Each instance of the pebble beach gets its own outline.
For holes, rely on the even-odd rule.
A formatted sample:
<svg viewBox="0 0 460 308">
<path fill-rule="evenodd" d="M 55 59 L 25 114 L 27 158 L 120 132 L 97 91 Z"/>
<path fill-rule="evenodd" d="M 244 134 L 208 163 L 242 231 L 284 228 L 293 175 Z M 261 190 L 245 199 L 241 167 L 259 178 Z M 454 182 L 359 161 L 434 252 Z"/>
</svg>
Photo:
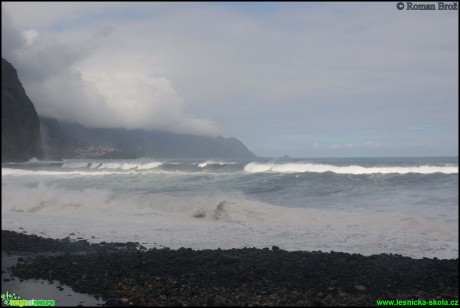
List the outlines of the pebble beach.
<svg viewBox="0 0 460 308">
<path fill-rule="evenodd" d="M 147 249 L 137 242 L 119 243 L 90 243 L 85 240 L 72 240 L 68 238 L 58 240 L 4 230 L 2 230 L 2 254 L 19 256 L 15 265 L 8 268 L 8 273 L 22 280 L 41 279 L 58 282 L 70 286 L 75 292 L 92 295 L 105 306 L 344 306 L 377 306 L 377 300 L 428 300 L 445 301 L 458 300 L 458 259 L 415 259 L 399 255 L 385 254 L 366 256 L 337 252 L 305 251 L 285 251 L 275 246 L 262 249 L 250 248 L 222 250 L 204 250 L 157 248 Z M 65 301 L 55 304 L 66 305 Z"/>
</svg>

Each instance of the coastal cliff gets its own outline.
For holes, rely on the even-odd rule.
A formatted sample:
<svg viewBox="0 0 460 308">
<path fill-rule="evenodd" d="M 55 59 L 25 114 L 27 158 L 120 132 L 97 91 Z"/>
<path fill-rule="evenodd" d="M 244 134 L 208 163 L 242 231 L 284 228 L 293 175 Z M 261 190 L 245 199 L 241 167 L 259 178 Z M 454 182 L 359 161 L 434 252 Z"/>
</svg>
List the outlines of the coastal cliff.
<svg viewBox="0 0 460 308">
<path fill-rule="evenodd" d="M 23 162 L 35 157 L 39 159 L 43 158 L 43 154 L 38 115 L 32 102 L 27 95 L 18 77 L 16 70 L 9 62 L 2 58 L 2 140 L 2 162 Z"/>
</svg>

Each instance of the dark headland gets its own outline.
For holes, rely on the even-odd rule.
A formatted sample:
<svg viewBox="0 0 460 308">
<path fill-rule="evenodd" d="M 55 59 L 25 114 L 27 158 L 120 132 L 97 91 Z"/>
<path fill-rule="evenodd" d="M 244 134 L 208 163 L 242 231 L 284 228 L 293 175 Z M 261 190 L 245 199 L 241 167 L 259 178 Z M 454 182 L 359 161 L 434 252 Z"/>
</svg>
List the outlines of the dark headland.
<svg viewBox="0 0 460 308">
<path fill-rule="evenodd" d="M 73 240 L 69 238 L 57 240 L 2 230 L 2 254 L 19 256 L 17 263 L 7 271 L 20 279 L 38 278 L 54 281 L 70 286 L 75 292 L 87 293 L 103 299 L 107 306 L 281 306 L 376 306 L 376 300 L 432 300 L 443 301 L 458 300 L 458 258 L 449 260 L 429 259 L 414 259 L 400 255 L 384 254 L 368 256 L 336 252 L 285 251 L 275 246 L 263 249 L 248 248 L 224 250 L 160 249 L 147 249 L 138 243 L 105 243 L 91 244 L 85 240 Z"/>
</svg>

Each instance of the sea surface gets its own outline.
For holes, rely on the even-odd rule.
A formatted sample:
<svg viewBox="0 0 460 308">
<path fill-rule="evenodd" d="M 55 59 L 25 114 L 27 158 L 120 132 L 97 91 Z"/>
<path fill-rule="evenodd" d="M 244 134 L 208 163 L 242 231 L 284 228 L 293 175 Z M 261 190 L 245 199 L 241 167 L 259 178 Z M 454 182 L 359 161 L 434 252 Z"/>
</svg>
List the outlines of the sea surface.
<svg viewBox="0 0 460 308">
<path fill-rule="evenodd" d="M 24 163 L 2 164 L 2 229 L 56 238 L 86 239 L 91 242 L 133 241 L 142 243 L 146 248 L 159 247 L 205 249 L 254 247 L 261 248 L 275 245 L 285 250 L 336 251 L 368 255 L 384 253 L 399 254 L 415 258 L 436 257 L 442 259 L 458 258 L 459 237 L 458 180 L 458 158 L 375 158 L 283 159 L 259 158 L 251 160 L 213 160 L 199 159 L 161 160 L 142 158 L 134 160 L 71 160 L 43 162 L 34 160 Z"/>
</svg>

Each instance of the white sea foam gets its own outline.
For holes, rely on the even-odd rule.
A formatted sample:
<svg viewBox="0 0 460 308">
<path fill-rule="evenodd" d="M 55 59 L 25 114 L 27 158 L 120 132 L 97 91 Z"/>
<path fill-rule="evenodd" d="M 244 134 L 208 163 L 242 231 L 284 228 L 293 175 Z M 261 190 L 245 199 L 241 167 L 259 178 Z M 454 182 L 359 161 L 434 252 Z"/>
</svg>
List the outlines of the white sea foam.
<svg viewBox="0 0 460 308">
<path fill-rule="evenodd" d="M 424 257 L 453 258 L 458 257 L 458 218 L 456 214 L 458 199 L 458 181 L 452 176 L 424 176 L 401 177 L 404 181 L 391 181 L 391 187 L 385 186 L 384 176 L 372 176 L 365 189 L 359 190 L 361 177 L 318 176 L 319 185 L 313 185 L 298 173 L 301 180 L 292 182 L 294 177 L 252 173 L 333 172 L 347 174 L 391 173 L 404 174 L 409 172 L 458 174 L 457 163 L 436 166 L 425 162 L 417 166 L 363 167 L 359 161 L 341 167 L 330 164 L 279 161 L 250 163 L 245 166 L 238 164 L 228 167 L 229 162 L 214 160 L 191 162 L 160 162 L 144 158 L 133 160 L 71 160 L 50 164 L 2 164 L 2 229 L 22 232 L 19 227 L 31 233 L 62 239 L 72 233 L 92 241 L 143 241 L 147 247 L 162 245 L 173 248 L 188 247 L 196 249 L 246 247 L 264 247 L 275 245 L 287 250 L 330 250 L 364 254 L 397 253 L 417 258 Z M 206 176 L 214 168 L 228 171 Z M 425 189 L 424 184 L 434 184 L 433 190 Z M 293 183 L 297 189 L 284 189 Z M 282 204 L 278 206 L 267 202 Z"/>
<path fill-rule="evenodd" d="M 153 168 L 139 169 L 125 168 L 127 169 L 97 168 L 97 164 L 95 168 L 92 167 L 88 170 L 32 170 L 22 169 L 6 168 L 2 168 L 2 176 L 20 176 L 25 177 L 30 176 L 34 176 L 38 177 L 43 176 L 66 177 L 71 177 L 78 176 L 82 177 L 87 176 L 91 176 L 124 175 L 148 175 L 152 174 L 165 175 L 188 175 L 194 173 L 175 170 L 170 171 L 168 170 L 161 170 Z"/>
<path fill-rule="evenodd" d="M 20 169 L 6 168 L 2 168 L 2 176 L 76 176 L 98 176 L 114 174 L 114 172 L 100 171 L 93 172 L 93 171 L 72 170 L 72 171 L 60 171 L 54 170 L 56 171 L 46 170 L 34 170 Z M 127 173 L 122 173 L 125 174 Z"/>
<path fill-rule="evenodd" d="M 207 160 L 207 161 L 200 163 L 197 165 L 201 168 L 203 168 L 209 165 L 223 165 L 236 164 L 232 162 L 219 161 L 213 160 Z"/>
<path fill-rule="evenodd" d="M 365 174 L 407 174 L 411 173 L 424 174 L 432 174 L 436 173 L 451 174 L 458 174 L 458 165 L 452 165 L 439 166 L 433 165 L 407 166 L 378 166 L 368 167 L 357 165 L 339 166 L 328 164 L 299 162 L 293 163 L 287 163 L 269 162 L 265 163 L 257 162 L 252 162 L 245 165 L 244 171 L 248 173 L 308 173 L 319 173 L 332 172 L 338 174 L 352 174 L 356 175 Z M 149 171 L 156 173 L 168 174 L 172 170 L 165 170 L 163 162 L 144 160 L 114 161 L 91 161 L 69 160 L 62 163 L 62 169 L 76 171 L 98 170 L 118 173 L 128 171 L 142 172 Z M 186 164 L 174 162 L 168 162 L 167 165 L 180 165 L 172 172 L 185 174 L 195 172 L 201 172 L 190 167 L 198 166 L 203 172 L 210 172 L 212 165 L 236 165 L 236 163 L 217 160 L 207 160 L 203 162 Z M 229 172 L 238 172 L 244 170 L 239 166 L 231 169 L 225 169 Z M 7 174 L 11 174 L 12 171 L 6 170 Z"/>
<path fill-rule="evenodd" d="M 123 163 L 115 162 L 106 162 L 108 163 L 103 163 L 97 168 L 100 169 L 122 169 Z M 133 164 L 128 164 L 128 166 L 132 165 Z"/>
<path fill-rule="evenodd" d="M 196 249 L 246 247 L 264 247 L 275 245 L 287 250 L 307 250 L 340 251 L 365 254 L 396 253 L 418 258 L 425 257 L 452 258 L 458 255 L 458 218 L 433 216 L 429 219 L 415 214 L 410 216 L 390 211 L 375 214 L 356 209 L 338 210 L 323 210 L 307 208 L 287 208 L 228 195 L 209 195 L 203 194 L 190 197 L 159 194 L 118 193 L 103 189 L 72 190 L 53 185 L 40 184 L 32 188 L 4 182 L 2 194 L 2 229 L 20 231 L 19 226 L 30 232 L 61 239 L 72 232 L 91 241 L 143 241 L 148 248 L 159 244 L 173 248 L 188 247 Z"/>
<path fill-rule="evenodd" d="M 142 170 L 150 169 L 154 169 L 162 165 L 164 163 L 158 162 L 150 162 L 148 163 L 138 164 L 137 169 Z"/>
<path fill-rule="evenodd" d="M 302 163 L 287 163 L 283 164 L 273 163 L 257 163 L 253 162 L 246 165 L 244 170 L 249 173 L 273 172 L 278 173 L 300 173 L 309 172 L 318 173 L 331 172 L 339 174 L 373 174 L 377 173 L 386 174 L 394 173 L 401 174 L 415 173 L 426 174 L 438 173 L 453 174 L 458 173 L 458 166 L 429 166 L 429 165 L 410 167 L 365 167 L 356 165 L 344 166 L 337 166 L 324 164 Z"/>
<path fill-rule="evenodd" d="M 122 162 L 93 162 L 79 161 L 75 161 L 69 160 L 71 161 L 66 161 L 62 164 L 62 168 L 69 169 L 78 169 L 83 168 L 98 169 L 131 170 L 135 169 L 139 170 L 143 170 L 154 169 L 162 165 L 162 162 L 142 162 L 138 161 Z"/>
<path fill-rule="evenodd" d="M 102 162 L 93 162 L 95 163 L 90 163 L 89 165 L 90 169 L 95 169 L 99 168 L 102 164 Z"/>
</svg>

